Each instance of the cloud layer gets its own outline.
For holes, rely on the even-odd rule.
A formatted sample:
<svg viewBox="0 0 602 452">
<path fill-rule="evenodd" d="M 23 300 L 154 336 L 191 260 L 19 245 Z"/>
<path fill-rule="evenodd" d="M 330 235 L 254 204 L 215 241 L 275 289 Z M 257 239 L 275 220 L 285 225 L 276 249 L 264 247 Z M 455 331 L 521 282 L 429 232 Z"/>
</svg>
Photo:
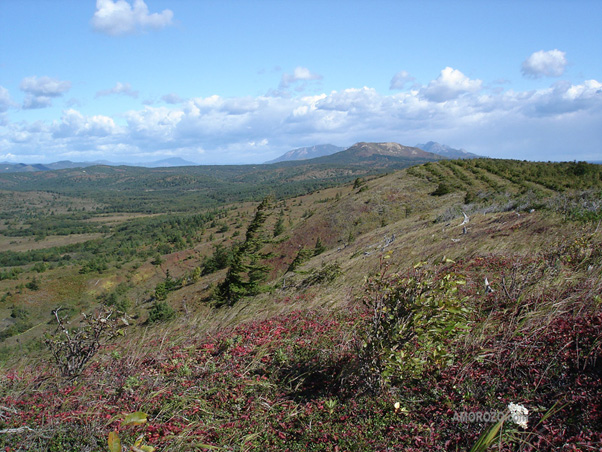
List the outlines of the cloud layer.
<svg viewBox="0 0 602 452">
<path fill-rule="evenodd" d="M 358 141 L 396 141 L 406 145 L 433 140 L 465 148 L 472 152 L 497 157 L 554 160 L 599 159 L 602 140 L 602 83 L 590 79 L 579 83 L 559 81 L 546 88 L 528 91 L 488 89 L 481 80 L 469 78 L 457 69 L 445 67 L 437 78 L 422 86 L 414 83 L 409 90 L 384 95 L 371 87 L 352 88 L 313 95 L 286 96 L 274 93 L 261 96 L 226 98 L 217 95 L 183 99 L 172 93 L 162 97 L 164 105 L 149 105 L 111 117 L 102 115 L 86 115 L 73 108 L 65 110 L 60 119 L 51 122 L 7 123 L 0 127 L 0 147 L 3 153 L 33 158 L 41 149 L 53 156 L 48 159 L 86 159 L 103 158 L 123 161 L 125 156 L 136 162 L 151 156 L 177 155 L 201 163 L 255 163 L 265 161 L 296 147 L 322 143 L 350 145 Z M 53 98 L 66 92 L 71 84 L 54 79 L 29 77 L 22 82 L 21 89 L 36 99 Z M 284 78 L 280 85 L 292 86 L 321 78 L 307 68 L 300 67 Z M 99 94 L 129 94 L 132 90 L 128 84 L 119 84 Z M 11 108 L 10 92 L 0 88 L 0 112 Z M 403 71 L 392 77 L 398 87 L 414 79 Z"/>
<path fill-rule="evenodd" d="M 148 7 L 143 0 L 136 0 L 131 4 L 125 0 L 97 0 L 96 5 L 96 10 L 92 19 L 92 25 L 95 30 L 113 36 L 129 34 L 139 31 L 149 29 L 153 29 L 157 30 L 163 28 L 172 24 L 173 12 L 167 8 L 160 13 L 149 13 Z"/>
</svg>

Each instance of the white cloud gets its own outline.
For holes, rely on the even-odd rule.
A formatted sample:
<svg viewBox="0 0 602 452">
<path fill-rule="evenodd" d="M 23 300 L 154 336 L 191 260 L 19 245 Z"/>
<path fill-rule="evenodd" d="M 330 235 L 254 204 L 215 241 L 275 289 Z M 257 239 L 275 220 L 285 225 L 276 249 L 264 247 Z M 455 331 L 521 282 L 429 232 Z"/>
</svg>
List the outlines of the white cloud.
<svg viewBox="0 0 602 452">
<path fill-rule="evenodd" d="M 533 96 L 531 105 L 525 110 L 528 115 L 535 116 L 555 116 L 589 109 L 599 107 L 602 100 L 602 84 L 595 80 L 588 80 L 579 85 L 573 85 L 568 82 L 560 82 L 555 84 L 549 89 L 545 90 L 541 90 Z"/>
<path fill-rule="evenodd" d="M 101 90 L 96 93 L 96 97 L 106 96 L 110 95 L 115 94 L 125 95 L 130 97 L 137 98 L 138 96 L 138 91 L 133 90 L 129 83 L 125 83 L 117 82 L 115 86 L 109 89 Z"/>
<path fill-rule="evenodd" d="M 459 96 L 465 93 L 472 93 L 482 90 L 482 80 L 472 80 L 467 77 L 461 72 L 450 67 L 446 67 L 441 72 L 438 78 L 430 82 L 427 87 L 421 90 L 421 95 L 428 100 L 435 102 L 443 102 L 455 99 Z"/>
<path fill-rule="evenodd" d="M 67 138 L 75 136 L 100 137 L 104 137 L 119 133 L 119 129 L 115 124 L 112 118 L 103 115 L 85 116 L 73 109 L 64 111 L 60 122 L 53 125 L 52 130 L 52 136 L 55 138 Z"/>
<path fill-rule="evenodd" d="M 286 73 L 283 74 L 280 84 L 280 88 L 288 88 L 289 86 L 298 82 L 307 81 L 321 80 L 323 78 L 320 74 L 313 73 L 307 68 L 299 66 L 295 68 L 292 74 Z"/>
<path fill-rule="evenodd" d="M 16 160 L 16 156 L 14 154 L 8 153 L 6 154 L 0 154 L 0 160 L 7 161 L 14 161 Z"/>
<path fill-rule="evenodd" d="M 104 153 L 103 158 L 122 162 L 124 156 L 177 155 L 199 162 L 199 149 L 203 150 L 202 163 L 254 163 L 264 161 L 293 148 L 309 143 L 351 144 L 358 141 L 395 141 L 408 145 L 433 139 L 454 144 L 473 152 L 497 157 L 569 160 L 582 159 L 600 152 L 602 132 L 596 125 L 602 123 L 602 83 L 596 80 L 588 80 L 575 84 L 560 82 L 539 90 L 523 91 L 483 89 L 480 80 L 471 80 L 458 71 L 447 67 L 437 79 L 424 88 L 384 95 L 369 87 L 345 89 L 317 95 L 280 97 L 266 96 L 225 98 L 217 95 L 185 100 L 177 104 L 146 107 L 119 114 L 126 122 L 119 126 L 113 118 L 101 115 L 87 116 L 74 109 L 65 110 L 60 120 L 50 123 L 9 123 L 0 129 L 0 144 L 3 153 L 11 153 L 18 156 L 43 150 L 57 159 L 69 151 L 93 158 Z"/>
<path fill-rule="evenodd" d="M 48 107 L 52 105 L 52 99 L 61 96 L 71 88 L 71 81 L 63 81 L 46 76 L 41 77 L 31 76 L 23 79 L 20 84 L 20 89 L 28 94 L 23 102 L 23 109 L 36 109 Z"/>
<path fill-rule="evenodd" d="M 524 76 L 532 78 L 539 78 L 543 76 L 550 77 L 559 77 L 563 74 L 567 64 L 565 52 L 555 49 L 548 51 L 544 51 L 542 50 L 534 53 L 522 63 L 522 72 Z"/>
<path fill-rule="evenodd" d="M 23 109 L 38 109 L 50 107 L 52 104 L 52 98 L 47 96 L 39 96 L 27 95 L 23 103 Z"/>
<path fill-rule="evenodd" d="M 31 77 L 27 77 L 22 80 L 20 85 L 20 89 L 25 92 L 37 96 L 56 97 L 60 96 L 66 92 L 71 88 L 71 81 L 63 81 L 46 76 L 40 77 L 33 76 Z"/>
<path fill-rule="evenodd" d="M 157 30 L 163 28 L 172 24 L 173 12 L 167 8 L 160 13 L 149 13 L 148 7 L 143 0 L 134 0 L 133 5 L 125 0 L 97 0 L 96 5 L 96 11 L 92 19 L 92 24 L 95 30 L 113 36 L 128 34 L 141 30 L 148 29 L 153 29 Z"/>
<path fill-rule="evenodd" d="M 395 74 L 390 83 L 390 89 L 392 90 L 396 89 L 399 90 L 403 89 L 406 84 L 415 80 L 416 79 L 407 72 L 407 71 L 403 70 Z"/>
</svg>

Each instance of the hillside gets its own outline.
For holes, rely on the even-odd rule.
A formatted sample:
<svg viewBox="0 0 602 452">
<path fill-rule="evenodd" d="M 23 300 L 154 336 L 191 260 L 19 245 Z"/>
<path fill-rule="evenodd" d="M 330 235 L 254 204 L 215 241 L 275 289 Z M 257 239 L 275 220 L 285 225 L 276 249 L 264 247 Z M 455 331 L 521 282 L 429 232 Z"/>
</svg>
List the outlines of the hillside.
<svg viewBox="0 0 602 452">
<path fill-rule="evenodd" d="M 419 163 L 436 160 L 442 157 L 397 144 L 360 143 L 344 151 L 326 157 L 259 165 L 181 166 L 154 168 L 97 165 L 84 168 L 69 168 L 53 171 L 0 174 L 0 189 L 22 192 L 37 191 L 51 192 L 61 196 L 81 197 L 93 200 L 98 205 L 96 213 L 127 212 L 145 213 L 188 212 L 191 206 L 209 208 L 235 202 L 258 201 L 270 194 L 280 198 L 300 195 L 320 189 L 350 182 L 357 178 L 383 173 L 391 169 L 398 169 Z"/>
<path fill-rule="evenodd" d="M 35 191 L 1 192 L 0 241 L 6 251 L 0 252 L 0 320 L 3 384 L 0 389 L 0 446 L 21 450 L 104 450 L 114 428 L 128 446 L 144 433 L 143 443 L 164 450 L 468 450 L 496 423 L 457 421 L 457 413 L 506 412 L 511 402 L 530 410 L 526 429 L 507 419 L 491 437 L 506 450 L 560 450 L 567 445 L 586 451 L 602 441 L 602 320 L 599 295 L 602 291 L 602 167 L 583 163 L 540 163 L 483 159 L 433 161 L 386 174 L 367 175 L 292 197 L 282 196 L 271 200 L 224 203 L 206 210 L 199 201 L 187 212 L 164 214 L 101 213 L 96 199 Z M 75 378 L 64 378 L 39 338 L 57 327 L 51 311 L 57 308 L 77 326 L 82 310 L 90 315 L 100 306 L 111 308 L 124 335 L 107 342 Z M 396 163 L 434 158 L 427 153 L 399 145 L 358 143 L 344 159 Z M 140 411 L 149 416 L 145 425 L 119 425 L 125 414 Z M 223 168 L 241 181 L 251 173 Z M 27 235 L 31 228 L 46 235 Z M 38 214 L 44 224 L 29 221 Z"/>
<path fill-rule="evenodd" d="M 428 161 L 436 161 L 443 157 L 415 148 L 401 145 L 397 143 L 370 143 L 360 142 L 343 151 L 327 156 L 313 159 L 313 163 L 331 164 L 371 165 L 375 167 L 397 167 L 401 168 L 413 164 L 422 163 Z"/>
</svg>

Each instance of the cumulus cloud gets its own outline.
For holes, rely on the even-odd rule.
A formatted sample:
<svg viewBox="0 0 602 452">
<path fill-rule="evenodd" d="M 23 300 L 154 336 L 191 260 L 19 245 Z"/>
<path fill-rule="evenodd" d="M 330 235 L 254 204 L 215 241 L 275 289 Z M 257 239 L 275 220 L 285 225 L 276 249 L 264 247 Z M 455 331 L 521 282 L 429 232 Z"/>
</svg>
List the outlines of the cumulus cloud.
<svg viewBox="0 0 602 452">
<path fill-rule="evenodd" d="M 23 104 L 23 109 L 32 109 L 45 108 L 52 105 L 52 99 L 61 96 L 71 88 L 71 81 L 63 81 L 46 76 L 41 77 L 31 76 L 23 79 L 20 84 L 20 89 L 27 94 Z"/>
<path fill-rule="evenodd" d="M 96 97 L 106 96 L 114 94 L 123 95 L 135 98 L 139 97 L 138 96 L 138 91 L 133 90 L 129 83 L 125 83 L 117 82 L 115 86 L 109 89 L 101 90 L 96 93 Z"/>
<path fill-rule="evenodd" d="M 58 79 L 45 76 L 41 77 L 31 76 L 33 77 L 27 77 L 22 80 L 20 85 L 20 89 L 25 92 L 36 96 L 57 97 L 68 91 L 71 87 L 71 82 L 58 80 Z"/>
<path fill-rule="evenodd" d="M 403 89 L 406 84 L 415 80 L 416 79 L 407 72 L 407 71 L 403 70 L 395 74 L 390 83 L 390 90 L 395 90 L 393 89 L 399 90 Z"/>
<path fill-rule="evenodd" d="M 307 68 L 299 66 L 295 68 L 292 74 L 286 73 L 283 74 L 280 84 L 280 88 L 286 89 L 293 84 L 300 82 L 304 82 L 317 80 L 321 80 L 323 78 L 320 74 L 313 73 Z"/>
<path fill-rule="evenodd" d="M 47 96 L 38 96 L 28 95 L 24 100 L 23 105 L 23 109 L 40 109 L 50 107 L 52 104 L 52 98 Z"/>
<path fill-rule="evenodd" d="M 421 89 L 421 95 L 426 99 L 435 102 L 443 102 L 455 99 L 459 96 L 465 93 L 472 93 L 482 90 L 482 80 L 471 80 L 458 70 L 449 67 L 445 67 L 441 72 L 438 78 L 430 82 L 427 87 Z"/>
<path fill-rule="evenodd" d="M 314 95 L 281 97 L 267 96 L 225 98 L 217 95 L 183 100 L 179 103 L 145 107 L 119 114 L 126 121 L 118 126 L 109 116 L 87 116 L 74 109 L 65 110 L 60 120 L 50 123 L 13 123 L 0 130 L 0 141 L 4 153 L 21 155 L 31 149 L 42 149 L 55 156 L 64 156 L 66 152 L 79 152 L 82 158 L 100 153 L 109 160 L 123 160 L 124 149 L 131 156 L 176 154 L 199 162 L 199 149 L 203 149 L 202 163 L 255 163 L 264 161 L 304 143 L 350 144 L 359 141 L 394 141 L 410 145 L 436 138 L 443 142 L 454 143 L 476 153 L 498 157 L 544 159 L 582 159 L 599 152 L 602 133 L 596 125 L 602 122 L 602 83 L 596 80 L 587 80 L 580 83 L 559 82 L 543 89 L 524 91 L 482 89 L 480 80 L 471 80 L 458 71 L 446 67 L 438 79 L 423 88 L 385 95 L 370 87 L 353 88 Z M 580 154 L 565 154 L 576 147 L 570 143 L 578 137 Z"/>
<path fill-rule="evenodd" d="M 596 108 L 602 100 L 602 84 L 595 80 L 588 80 L 579 85 L 573 85 L 569 82 L 560 82 L 555 84 L 549 89 L 539 91 L 533 96 L 531 104 L 526 111 L 530 116 L 554 116 Z"/>
<path fill-rule="evenodd" d="M 559 77 L 563 74 L 567 64 L 566 53 L 556 49 L 548 51 L 542 51 L 535 52 L 522 63 L 522 74 L 526 77 L 535 78 L 539 78 L 544 76 L 549 77 Z"/>
<path fill-rule="evenodd" d="M 119 129 L 115 124 L 112 118 L 100 115 L 89 116 L 85 116 L 76 110 L 72 109 L 64 111 L 60 122 L 54 122 L 52 129 L 52 136 L 55 138 L 67 138 L 76 136 L 99 137 L 105 137 L 114 134 L 119 133 Z"/>
<path fill-rule="evenodd" d="M 92 25 L 95 30 L 112 36 L 116 36 L 134 33 L 134 32 L 147 29 L 153 29 L 157 30 L 163 28 L 172 24 L 173 12 L 167 8 L 160 13 L 149 13 L 148 7 L 143 0 L 136 0 L 131 4 L 125 0 L 97 0 L 96 5 L 96 10 L 92 19 Z"/>
</svg>

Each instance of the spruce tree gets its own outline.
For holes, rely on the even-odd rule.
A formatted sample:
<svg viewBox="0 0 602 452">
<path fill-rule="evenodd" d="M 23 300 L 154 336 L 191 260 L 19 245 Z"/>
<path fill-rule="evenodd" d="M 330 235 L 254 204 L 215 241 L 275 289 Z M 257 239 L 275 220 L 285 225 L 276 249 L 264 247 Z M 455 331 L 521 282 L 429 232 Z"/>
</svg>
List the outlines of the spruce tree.
<svg viewBox="0 0 602 452">
<path fill-rule="evenodd" d="M 224 304 L 232 305 L 244 296 L 258 294 L 261 290 L 261 284 L 266 280 L 271 267 L 263 262 L 270 255 L 261 253 L 261 249 L 268 241 L 265 234 L 264 225 L 269 213 L 271 199 L 266 197 L 257 208 L 255 215 L 246 232 L 245 241 L 233 250 L 228 272 L 224 281 L 218 285 L 215 296 Z"/>
</svg>

